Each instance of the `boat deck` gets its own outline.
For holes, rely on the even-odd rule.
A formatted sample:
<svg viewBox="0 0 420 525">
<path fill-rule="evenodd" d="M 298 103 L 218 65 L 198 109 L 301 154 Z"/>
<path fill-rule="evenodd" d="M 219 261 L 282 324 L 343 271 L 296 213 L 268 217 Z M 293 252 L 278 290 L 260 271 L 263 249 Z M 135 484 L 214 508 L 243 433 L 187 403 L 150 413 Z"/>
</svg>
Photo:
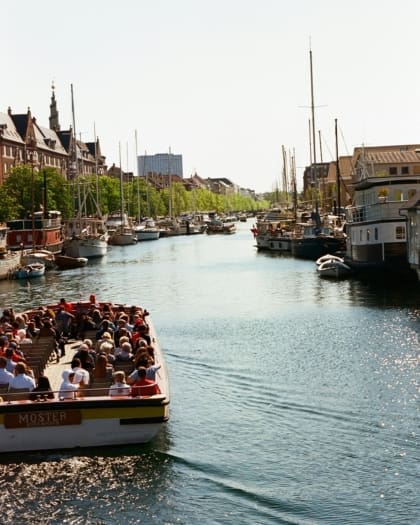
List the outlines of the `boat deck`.
<svg viewBox="0 0 420 525">
<path fill-rule="evenodd" d="M 77 351 L 82 342 L 83 341 L 79 341 L 73 340 L 68 342 L 65 346 L 65 355 L 61 358 L 59 362 L 49 362 L 46 367 L 44 371 L 44 375 L 48 377 L 53 391 L 58 391 L 62 382 L 62 372 L 67 369 L 71 368 L 71 362 L 73 357 Z"/>
</svg>

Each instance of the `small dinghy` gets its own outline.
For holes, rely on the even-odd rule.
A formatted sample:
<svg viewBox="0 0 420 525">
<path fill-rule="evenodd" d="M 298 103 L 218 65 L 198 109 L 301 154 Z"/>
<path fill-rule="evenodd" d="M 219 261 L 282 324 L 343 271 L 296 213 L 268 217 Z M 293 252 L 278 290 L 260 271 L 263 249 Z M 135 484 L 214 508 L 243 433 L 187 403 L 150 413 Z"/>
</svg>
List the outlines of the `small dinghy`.
<svg viewBox="0 0 420 525">
<path fill-rule="evenodd" d="M 31 263 L 33 264 L 21 265 L 15 270 L 13 274 L 13 278 L 18 279 L 29 279 L 37 277 L 43 276 L 45 272 L 45 265 L 41 263 Z"/>
<path fill-rule="evenodd" d="M 317 271 L 320 277 L 329 278 L 333 278 L 337 279 L 340 278 L 344 278 L 350 275 L 352 270 L 349 266 L 345 264 L 342 260 L 330 259 L 326 260 L 317 266 Z"/>
<path fill-rule="evenodd" d="M 82 257 L 72 257 L 64 255 L 55 255 L 55 263 L 58 268 L 62 270 L 67 269 L 72 269 L 82 267 L 87 265 L 89 259 Z"/>
</svg>

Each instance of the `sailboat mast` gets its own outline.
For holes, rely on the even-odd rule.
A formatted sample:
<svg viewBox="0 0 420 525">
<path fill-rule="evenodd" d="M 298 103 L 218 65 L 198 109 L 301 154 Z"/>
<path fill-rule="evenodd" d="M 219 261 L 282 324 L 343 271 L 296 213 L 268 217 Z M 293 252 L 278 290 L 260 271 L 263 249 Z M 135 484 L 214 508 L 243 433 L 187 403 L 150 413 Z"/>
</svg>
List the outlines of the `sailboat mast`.
<svg viewBox="0 0 420 525">
<path fill-rule="evenodd" d="M 143 171 L 143 176 L 145 177 L 146 187 L 146 193 L 147 211 L 147 215 L 150 219 L 151 215 L 150 203 L 149 194 L 148 173 L 146 169 L 147 154 L 147 150 L 146 149 L 144 154 Z"/>
<path fill-rule="evenodd" d="M 137 190 L 138 210 L 138 221 L 140 224 L 141 220 L 141 213 L 140 192 L 140 188 L 138 162 L 138 147 L 137 130 L 135 130 L 135 151 L 136 163 L 137 183 Z"/>
<path fill-rule="evenodd" d="M 169 186 L 169 217 L 172 218 L 172 187 L 171 168 L 171 149 L 169 146 L 168 164 L 168 168 Z"/>
<path fill-rule="evenodd" d="M 119 160 L 120 180 L 120 194 L 121 222 L 121 232 L 124 222 L 124 208 L 123 187 L 122 167 L 121 158 L 121 144 L 119 141 Z"/>
<path fill-rule="evenodd" d="M 74 178 L 78 177 L 77 152 L 77 136 L 76 132 L 74 100 L 73 84 L 71 84 L 71 106 L 72 110 L 73 132 L 73 152 L 72 150 L 73 174 Z M 78 205 L 77 215 L 80 216 L 81 214 L 81 203 L 80 186 L 81 185 L 77 184 L 77 207 Z"/>
<path fill-rule="evenodd" d="M 337 123 L 337 119 L 335 119 L 335 131 L 336 153 L 336 175 L 337 197 L 337 210 L 336 215 L 340 216 L 341 214 L 341 202 L 340 173 L 339 161 L 338 148 L 338 140 Z"/>
<path fill-rule="evenodd" d="M 311 103 L 312 137 L 312 143 L 313 159 L 312 172 L 314 184 L 315 198 L 315 210 L 318 214 L 318 178 L 316 172 L 316 149 L 315 126 L 315 108 L 314 97 L 313 74 L 313 70 L 312 51 L 310 48 L 310 75 L 311 97 Z"/>
</svg>

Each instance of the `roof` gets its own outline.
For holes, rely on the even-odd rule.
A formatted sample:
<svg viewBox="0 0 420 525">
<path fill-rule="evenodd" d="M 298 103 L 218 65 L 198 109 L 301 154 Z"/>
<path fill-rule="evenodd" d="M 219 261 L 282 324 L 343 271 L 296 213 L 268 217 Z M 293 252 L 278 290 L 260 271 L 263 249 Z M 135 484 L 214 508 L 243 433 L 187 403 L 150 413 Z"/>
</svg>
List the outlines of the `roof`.
<svg viewBox="0 0 420 525">
<path fill-rule="evenodd" d="M 3 132 L 3 138 L 5 139 L 23 144 L 22 138 L 19 134 L 12 119 L 8 114 L 0 112 L 0 126 L 2 126 Z"/>
<path fill-rule="evenodd" d="M 63 146 L 58 135 L 57 135 L 56 131 L 49 128 L 39 126 L 39 128 L 44 137 L 44 141 L 47 146 L 52 150 L 57 153 L 64 154 L 62 155 L 67 155 L 67 152 Z"/>
</svg>

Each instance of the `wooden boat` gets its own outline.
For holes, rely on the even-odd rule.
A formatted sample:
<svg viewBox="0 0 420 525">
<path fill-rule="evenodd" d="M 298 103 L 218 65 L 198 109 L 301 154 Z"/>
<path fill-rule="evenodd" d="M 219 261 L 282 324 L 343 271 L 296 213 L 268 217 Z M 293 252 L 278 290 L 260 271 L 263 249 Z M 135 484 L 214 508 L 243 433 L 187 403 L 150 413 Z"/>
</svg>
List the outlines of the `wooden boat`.
<svg viewBox="0 0 420 525">
<path fill-rule="evenodd" d="M 45 265 L 46 270 L 54 268 L 55 264 L 55 255 L 48 250 L 43 250 L 24 250 L 21 254 L 20 260 L 22 264 L 29 265 L 27 264 L 41 263 Z"/>
<path fill-rule="evenodd" d="M 214 220 L 210 222 L 209 223 L 206 230 L 207 234 L 232 234 L 236 233 L 236 225 L 232 222 L 226 223 L 219 220 Z"/>
<path fill-rule="evenodd" d="M 316 265 L 319 266 L 323 263 L 327 261 L 338 261 L 343 263 L 344 262 L 344 258 L 331 254 L 327 254 L 320 257 L 316 260 Z"/>
<path fill-rule="evenodd" d="M 86 266 L 88 262 L 88 259 L 83 257 L 72 257 L 65 255 L 55 255 L 55 262 L 56 266 L 60 269 L 72 269 Z"/>
<path fill-rule="evenodd" d="M 63 240 L 61 218 L 61 212 L 58 211 L 34 212 L 30 218 L 13 220 L 7 222 L 8 230 L 7 235 L 8 249 L 15 250 L 29 249 L 34 250 L 46 249 L 55 254 L 61 252 L 63 245 Z"/>
<path fill-rule="evenodd" d="M 60 398 L 54 388 L 54 400 L 40 396 L 36 400 L 18 399 L 23 394 L 18 395 L 9 392 L 2 394 L 3 400 L 0 404 L 0 432 L 1 452 L 12 452 L 61 449 L 147 443 L 154 437 L 169 418 L 169 386 L 167 372 L 162 352 L 158 343 L 152 322 L 148 315 L 143 318 L 149 327 L 156 363 L 162 365 L 155 379 L 162 393 L 149 396 L 134 397 L 127 395 L 108 396 L 108 385 L 102 385 L 100 390 L 90 387 L 81 390 L 71 399 Z M 52 385 L 57 383 L 51 379 L 61 376 L 64 364 L 55 363 L 46 365 L 45 375 L 49 378 Z M 76 315 L 86 313 L 92 306 L 91 302 L 82 303 L 72 303 Z M 134 306 L 111 305 L 115 312 L 123 310 L 128 314 L 133 310 Z M 105 303 L 97 303 L 95 298 L 95 306 L 103 307 Z M 26 312 L 31 317 L 37 310 Z M 47 305 L 47 309 L 59 306 Z"/>
<path fill-rule="evenodd" d="M 319 265 L 317 267 L 317 271 L 319 276 L 325 278 L 336 278 L 334 279 L 343 278 L 349 276 L 352 272 L 351 268 L 341 260 L 335 259 L 329 259 L 324 261 Z"/>
<path fill-rule="evenodd" d="M 80 216 L 75 218 L 64 221 L 64 226 L 66 238 L 64 245 L 64 253 L 70 257 L 95 258 L 103 257 L 107 254 L 109 233 L 108 234 L 105 222 L 100 216 L 96 217 Z"/>
<path fill-rule="evenodd" d="M 13 279 L 30 279 L 43 276 L 45 272 L 45 265 L 42 263 L 32 263 L 34 264 L 20 265 L 12 274 Z"/>
</svg>

